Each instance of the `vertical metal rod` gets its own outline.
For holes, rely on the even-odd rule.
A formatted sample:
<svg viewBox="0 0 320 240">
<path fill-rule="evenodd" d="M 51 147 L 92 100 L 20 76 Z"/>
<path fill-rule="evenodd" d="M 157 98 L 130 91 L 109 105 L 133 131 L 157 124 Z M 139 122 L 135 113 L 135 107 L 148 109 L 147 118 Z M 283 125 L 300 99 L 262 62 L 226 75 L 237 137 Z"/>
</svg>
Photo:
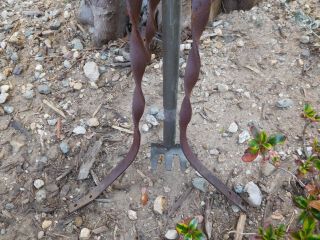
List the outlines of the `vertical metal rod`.
<svg viewBox="0 0 320 240">
<path fill-rule="evenodd" d="M 181 0 L 162 0 L 162 10 L 163 14 L 162 20 L 164 60 L 163 61 L 163 102 L 165 119 L 164 122 L 163 139 L 164 143 L 163 143 L 166 148 L 170 148 L 175 145 L 176 127 L 177 92 L 179 65 L 180 34 L 180 26 L 181 4 Z"/>
</svg>

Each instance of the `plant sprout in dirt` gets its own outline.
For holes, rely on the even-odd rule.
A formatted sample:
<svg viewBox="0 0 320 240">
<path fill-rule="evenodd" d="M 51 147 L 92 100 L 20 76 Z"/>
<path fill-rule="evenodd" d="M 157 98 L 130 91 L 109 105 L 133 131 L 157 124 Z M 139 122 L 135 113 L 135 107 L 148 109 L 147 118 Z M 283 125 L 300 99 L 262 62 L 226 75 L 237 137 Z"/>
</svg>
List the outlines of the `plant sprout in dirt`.
<svg viewBox="0 0 320 240">
<path fill-rule="evenodd" d="M 275 134 L 268 136 L 266 132 L 264 130 L 260 131 L 255 127 L 253 125 L 250 130 L 253 136 L 253 139 L 249 140 L 248 145 L 249 146 L 245 151 L 244 155 L 242 156 L 242 160 L 245 162 L 251 162 L 255 160 L 259 155 L 261 155 L 264 162 L 270 160 L 275 164 L 279 161 L 279 157 L 277 153 L 274 149 L 277 145 L 282 144 L 285 142 L 286 138 L 284 135 L 280 134 Z"/>
<path fill-rule="evenodd" d="M 193 218 L 190 222 L 183 222 L 179 223 L 176 225 L 176 229 L 179 234 L 181 238 L 179 239 L 184 240 L 204 240 L 206 239 L 205 235 L 202 231 L 198 229 L 198 220 L 197 218 Z"/>
</svg>

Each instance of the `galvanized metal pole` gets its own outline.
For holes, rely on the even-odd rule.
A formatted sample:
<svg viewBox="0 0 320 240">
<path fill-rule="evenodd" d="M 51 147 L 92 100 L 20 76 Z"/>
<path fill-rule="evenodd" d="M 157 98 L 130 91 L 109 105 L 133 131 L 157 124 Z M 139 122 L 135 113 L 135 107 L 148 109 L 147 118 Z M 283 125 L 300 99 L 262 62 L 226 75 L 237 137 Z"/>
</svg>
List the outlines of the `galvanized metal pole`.
<svg viewBox="0 0 320 240">
<path fill-rule="evenodd" d="M 164 122 L 163 139 L 163 143 L 166 148 L 170 148 L 175 145 L 176 127 L 177 92 L 179 65 L 180 32 L 181 0 L 162 0 L 162 10 L 163 14 L 162 20 L 164 60 L 163 61 L 163 102 L 165 119 Z"/>
</svg>

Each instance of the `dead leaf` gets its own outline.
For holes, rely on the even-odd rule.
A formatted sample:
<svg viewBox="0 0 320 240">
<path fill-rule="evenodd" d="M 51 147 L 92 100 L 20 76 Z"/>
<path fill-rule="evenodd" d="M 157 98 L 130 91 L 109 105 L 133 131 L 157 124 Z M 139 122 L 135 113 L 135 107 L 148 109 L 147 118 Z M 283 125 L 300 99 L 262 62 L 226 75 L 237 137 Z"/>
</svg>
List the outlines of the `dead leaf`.
<svg viewBox="0 0 320 240">
<path fill-rule="evenodd" d="M 146 188 L 142 188 L 141 191 L 141 203 L 144 207 L 148 202 L 149 198 L 148 197 L 147 190 Z"/>
<path fill-rule="evenodd" d="M 309 207 L 311 207 L 319 211 L 320 211 L 320 200 L 314 200 L 309 203 Z"/>
<path fill-rule="evenodd" d="M 249 149 L 247 149 L 242 157 L 242 161 L 247 162 L 251 162 L 255 160 L 257 158 L 258 154 L 258 153 L 255 154 L 251 153 Z"/>
</svg>

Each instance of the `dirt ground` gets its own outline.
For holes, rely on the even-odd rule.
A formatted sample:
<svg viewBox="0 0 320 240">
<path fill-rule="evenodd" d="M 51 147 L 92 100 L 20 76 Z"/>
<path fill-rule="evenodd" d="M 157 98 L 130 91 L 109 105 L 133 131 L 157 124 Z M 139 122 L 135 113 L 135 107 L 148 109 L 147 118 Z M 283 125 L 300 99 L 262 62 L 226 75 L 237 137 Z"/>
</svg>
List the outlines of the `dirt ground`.
<svg viewBox="0 0 320 240">
<path fill-rule="evenodd" d="M 150 170 L 150 144 L 162 142 L 162 121 L 156 126 L 147 125 L 151 129 L 142 132 L 142 143 L 138 157 L 121 178 L 117 181 L 94 202 L 73 214 L 67 212 L 68 204 L 82 196 L 111 170 L 127 152 L 132 140 L 131 134 L 123 131 L 132 129 L 131 112 L 131 98 L 134 85 L 126 57 L 127 43 L 126 39 L 116 41 L 101 49 L 92 47 L 88 31 L 76 23 L 77 1 L 4 0 L 0 2 L 0 85 L 2 98 L 7 87 L 5 100 L 0 107 L 0 239 L 78 239 L 83 228 L 91 230 L 89 239 L 164 239 L 165 233 L 183 219 L 196 216 L 208 217 L 212 224 L 212 239 L 231 239 L 241 212 L 211 186 L 205 186 L 205 193 L 194 187 L 179 209 L 167 216 L 175 201 L 192 186 L 192 180 L 199 177 L 191 167 L 184 173 L 175 165 L 172 171 L 165 171 L 162 164 L 155 173 Z M 289 224 L 294 227 L 298 211 L 291 202 L 295 191 L 289 182 L 294 182 L 291 175 L 279 169 L 264 170 L 259 161 L 245 163 L 240 160 L 247 143 L 239 143 L 239 136 L 253 122 L 270 133 L 281 132 L 287 136 L 287 143 L 279 148 L 282 168 L 295 172 L 295 162 L 301 150 L 301 133 L 304 123 L 300 116 L 304 103 L 308 100 L 315 108 L 320 109 L 320 87 L 319 28 L 310 29 L 298 16 L 302 12 L 319 22 L 320 4 L 317 0 L 284 1 L 268 0 L 248 12 L 238 11 L 226 15 L 220 14 L 214 23 L 209 25 L 202 38 L 201 49 L 202 66 L 200 79 L 193 91 L 193 117 L 188 130 L 189 140 L 199 159 L 224 182 L 231 188 L 253 182 L 259 187 L 262 193 L 262 204 L 258 207 L 248 207 L 245 233 L 257 232 L 258 227 L 270 222 Z M 148 67 L 144 76 L 143 89 L 146 100 L 146 109 L 140 125 L 147 124 L 146 115 L 157 108 L 162 112 L 162 59 L 157 55 Z M 87 179 L 78 180 L 79 170 L 89 148 L 95 144 L 101 138 L 103 142 Z M 84 74 L 83 67 L 89 60 L 99 65 L 100 77 L 94 84 Z M 182 80 L 189 46 L 187 41 L 182 44 L 180 77 L 179 83 L 178 106 L 183 96 Z M 163 214 L 154 212 L 154 201 L 159 196 L 164 196 L 166 203 Z M 146 188 L 149 199 L 144 207 L 140 202 L 142 188 Z M 79 39 L 84 47 L 76 50 L 72 40 Z M 290 99 L 288 107 L 278 106 L 282 99 Z M 128 210 L 136 211 L 137 217 L 132 220 L 128 217 Z M 235 131 L 227 131 L 233 121 L 239 127 Z M 318 129 L 314 128 L 308 135 L 316 134 Z M 113 127 L 120 126 L 120 130 Z"/>
</svg>

